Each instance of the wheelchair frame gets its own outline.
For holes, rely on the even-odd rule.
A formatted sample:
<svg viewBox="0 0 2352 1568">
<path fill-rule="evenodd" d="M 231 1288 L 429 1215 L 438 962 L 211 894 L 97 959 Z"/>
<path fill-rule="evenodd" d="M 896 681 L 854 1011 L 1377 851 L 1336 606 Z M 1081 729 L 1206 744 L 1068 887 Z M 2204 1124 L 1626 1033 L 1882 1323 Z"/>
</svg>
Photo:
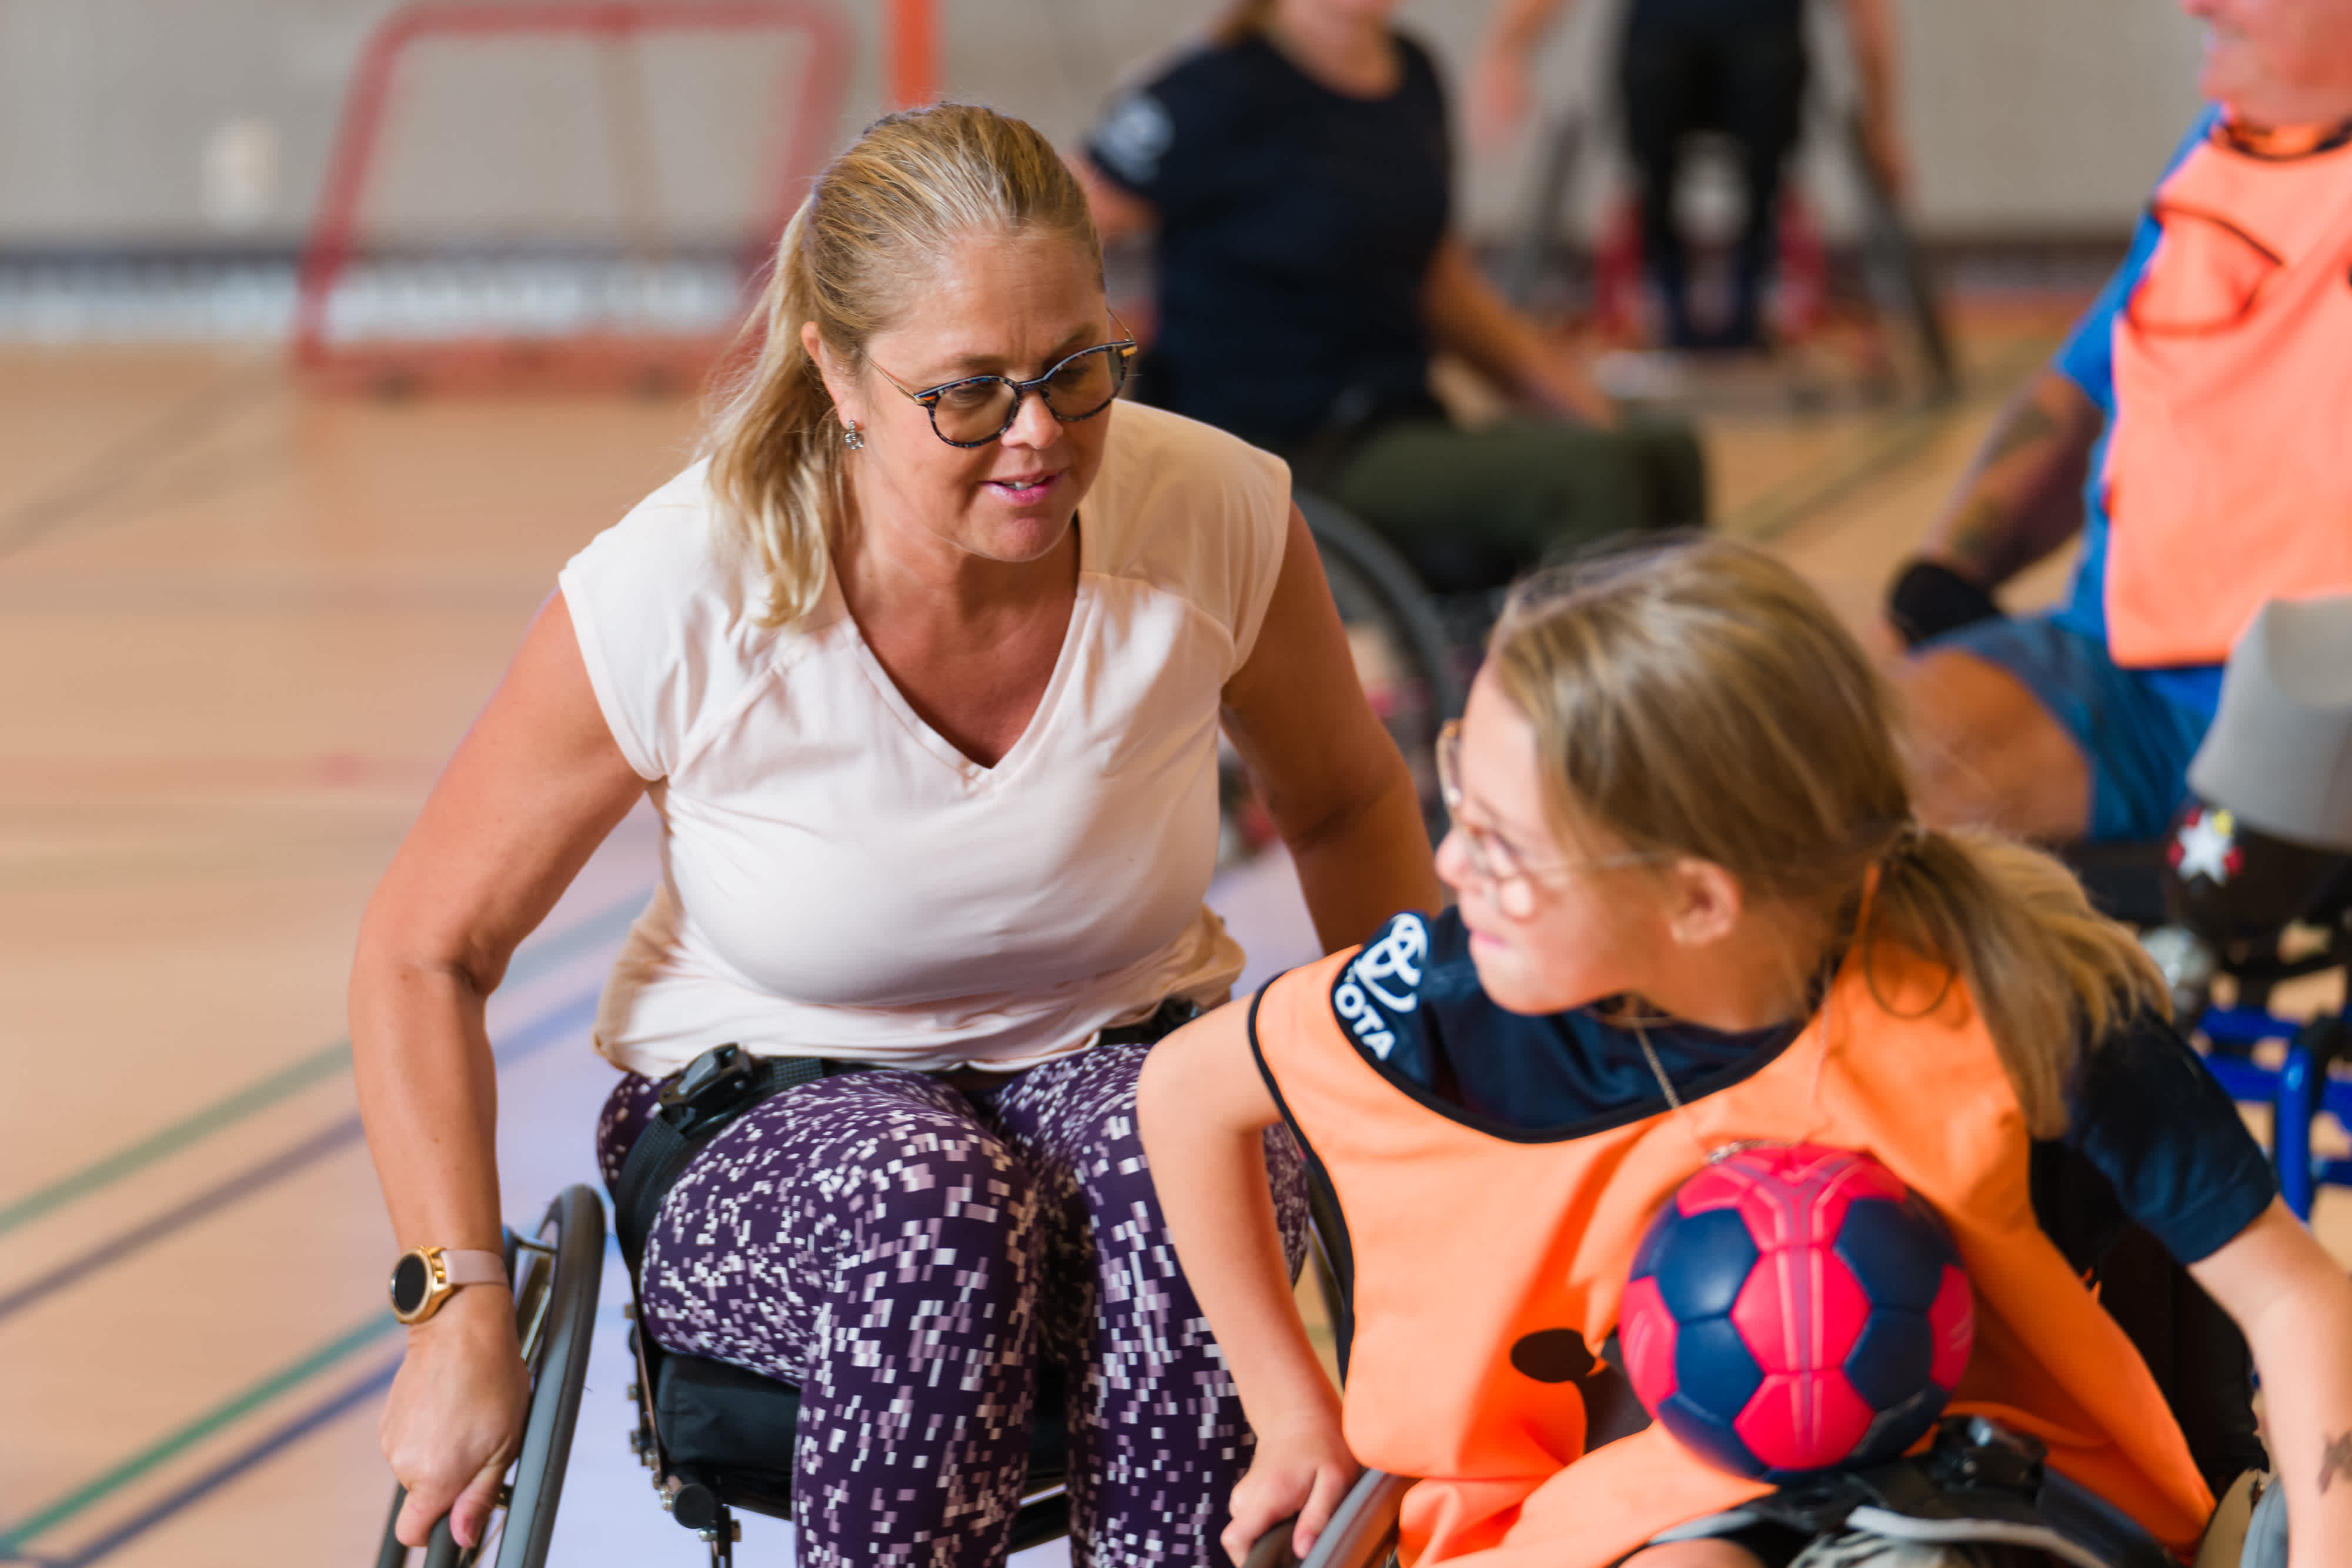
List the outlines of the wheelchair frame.
<svg viewBox="0 0 2352 1568">
<path fill-rule="evenodd" d="M 2352 1131 L 2352 1080 L 2336 1079 L 2330 1070 L 2339 1062 L 2352 1063 L 2352 930 L 2338 925 L 2315 951 L 2293 958 L 2281 957 L 2276 946 L 2242 955 L 2213 953 L 2214 967 L 2195 981 L 2180 1009 L 2182 1026 L 2203 1035 L 2210 1048 L 2201 1054 L 2208 1069 L 2235 1102 L 2269 1108 L 2273 1117 L 2269 1149 L 2284 1200 L 2297 1218 L 2308 1221 L 2320 1186 L 2352 1186 L 2352 1159 L 2319 1159 L 2311 1152 L 2314 1124 L 2325 1113 Z M 2150 934 L 2172 928 L 2162 885 L 2165 868 L 2162 844 L 2075 846 L 2066 855 L 2095 906 L 2114 918 Z M 2336 1010 L 2298 1021 L 2271 1011 L 2270 994 L 2281 983 L 2332 970 L 2346 971 L 2348 990 Z M 2252 1048 L 2273 1040 L 2284 1042 L 2284 1057 L 2275 1069 L 2252 1061 Z M 2210 982 L 2221 977 L 2232 981 L 2236 997 L 2229 1007 L 2210 1002 Z"/>
</svg>

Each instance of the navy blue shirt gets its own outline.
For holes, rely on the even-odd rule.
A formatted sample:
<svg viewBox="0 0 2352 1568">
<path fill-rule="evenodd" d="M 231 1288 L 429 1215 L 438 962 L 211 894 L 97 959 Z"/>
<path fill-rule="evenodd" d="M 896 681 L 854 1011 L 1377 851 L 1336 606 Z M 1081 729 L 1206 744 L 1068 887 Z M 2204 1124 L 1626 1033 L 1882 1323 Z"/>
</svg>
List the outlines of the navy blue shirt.
<svg viewBox="0 0 2352 1568">
<path fill-rule="evenodd" d="M 1538 1018 L 1512 1013 L 1489 999 L 1480 985 L 1459 916 L 1450 909 L 1432 921 L 1410 913 L 1393 917 L 1333 984 L 1333 1012 L 1366 1060 L 1393 1083 L 1466 1124 L 1513 1141 L 1557 1141 L 1654 1115 L 1668 1107 L 1632 1032 L 1583 1009 Z M 2117 1206 L 2186 1264 L 2209 1256 L 2262 1213 L 2278 1191 L 2270 1166 L 2229 1099 L 2187 1043 L 2161 1017 L 2143 1014 L 2085 1055 L 2070 1101 L 2071 1124 L 2057 1145 L 2085 1160 L 2111 1186 Z M 1800 1024 L 1732 1034 L 1679 1022 L 1651 1027 L 1645 1033 L 1676 1093 L 1687 1103 L 1741 1081 L 1766 1066 L 1802 1031 Z"/>
<path fill-rule="evenodd" d="M 1337 92 L 1309 78 L 1263 37 L 1195 49 L 1150 83 L 1115 100 L 1095 129 L 1086 152 L 1104 176 L 1154 205 L 1160 322 L 1139 388 L 1144 399 L 1276 449 L 1296 445 L 1330 424 L 1439 413 L 1426 387 L 1430 346 L 1422 314 L 1422 286 L 1448 224 L 1451 156 L 1444 95 L 1433 63 L 1420 44 L 1398 35 L 1402 80 L 1387 97 L 1369 99 Z"/>
</svg>

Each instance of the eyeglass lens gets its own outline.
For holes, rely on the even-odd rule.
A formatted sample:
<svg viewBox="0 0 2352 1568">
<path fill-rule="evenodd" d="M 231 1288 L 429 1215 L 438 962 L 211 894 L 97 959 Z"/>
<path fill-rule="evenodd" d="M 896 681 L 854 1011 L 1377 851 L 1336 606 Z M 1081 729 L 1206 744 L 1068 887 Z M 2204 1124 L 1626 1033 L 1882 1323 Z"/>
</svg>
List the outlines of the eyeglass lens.
<svg viewBox="0 0 2352 1568">
<path fill-rule="evenodd" d="M 1435 751 L 1441 799 L 1453 818 L 1452 831 L 1460 835 L 1473 866 L 1481 877 L 1501 884 L 1520 879 L 1521 868 L 1515 854 L 1502 840 L 1463 821 L 1458 811 L 1463 800 L 1459 779 L 1460 730 L 1458 721 L 1449 721 L 1442 728 L 1436 741 Z"/>
<path fill-rule="evenodd" d="M 1120 345 L 1104 345 L 1077 353 L 1057 364 L 1034 389 L 1058 420 L 1068 422 L 1085 419 L 1101 411 L 1115 398 L 1125 378 L 1128 361 Z M 961 444 L 981 444 L 1001 435 L 1013 422 L 1019 391 L 1015 383 L 1003 377 L 983 377 L 958 382 L 938 391 L 929 409 L 936 432 L 945 440 Z"/>
</svg>

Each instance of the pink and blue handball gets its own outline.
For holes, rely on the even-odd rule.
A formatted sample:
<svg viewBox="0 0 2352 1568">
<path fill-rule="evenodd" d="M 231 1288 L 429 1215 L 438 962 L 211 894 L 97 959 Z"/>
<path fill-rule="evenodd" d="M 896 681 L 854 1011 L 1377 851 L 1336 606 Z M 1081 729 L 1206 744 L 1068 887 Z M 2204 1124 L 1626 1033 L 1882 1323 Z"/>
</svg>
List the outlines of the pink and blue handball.
<svg viewBox="0 0 2352 1568">
<path fill-rule="evenodd" d="M 1800 1145 L 1752 1146 L 1720 1158 L 1685 1182 L 1651 1224 L 1638 1249 L 1618 1320 L 1625 1369 L 1642 1405 L 1685 1447 L 1707 1461 L 1739 1475 L 1781 1483 L 1896 1458 L 1933 1427 L 1966 1366 L 1974 1331 L 1972 1293 L 1947 1230 L 1933 1211 L 1881 1163 L 1852 1151 Z"/>
</svg>

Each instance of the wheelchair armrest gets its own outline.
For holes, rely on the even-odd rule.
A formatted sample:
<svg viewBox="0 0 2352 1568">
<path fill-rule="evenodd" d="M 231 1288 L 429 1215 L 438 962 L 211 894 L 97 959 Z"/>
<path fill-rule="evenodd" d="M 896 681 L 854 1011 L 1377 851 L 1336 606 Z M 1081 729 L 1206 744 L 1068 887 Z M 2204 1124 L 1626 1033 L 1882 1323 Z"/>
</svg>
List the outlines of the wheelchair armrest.
<svg viewBox="0 0 2352 1568">
<path fill-rule="evenodd" d="M 1403 1495 L 1413 1483 L 1412 1479 L 1369 1469 L 1360 1476 L 1303 1563 L 1290 1549 L 1296 1516 L 1282 1521 L 1262 1536 L 1244 1561 L 1243 1568 L 1377 1568 L 1394 1544 L 1396 1525 Z"/>
</svg>

